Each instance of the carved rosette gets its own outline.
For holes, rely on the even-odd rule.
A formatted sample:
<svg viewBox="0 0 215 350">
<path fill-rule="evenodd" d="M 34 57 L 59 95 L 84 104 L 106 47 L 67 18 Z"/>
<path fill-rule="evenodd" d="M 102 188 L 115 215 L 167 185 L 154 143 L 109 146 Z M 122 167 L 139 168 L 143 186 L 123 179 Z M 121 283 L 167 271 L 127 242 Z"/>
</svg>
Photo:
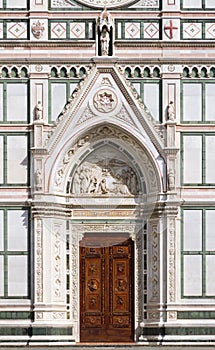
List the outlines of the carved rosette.
<svg viewBox="0 0 215 350">
<path fill-rule="evenodd" d="M 44 317 L 43 313 L 44 312 L 35 312 L 35 320 L 43 320 L 43 315 Z"/>
<path fill-rule="evenodd" d="M 118 100 L 116 95 L 112 90 L 105 88 L 107 89 L 102 89 L 100 90 L 94 95 L 93 100 L 93 105 L 95 109 L 99 112 L 104 113 L 110 113 L 115 110 L 116 106 L 117 106 Z"/>
<path fill-rule="evenodd" d="M 42 222 L 39 218 L 35 219 L 35 233 L 36 251 L 35 258 L 36 284 L 35 288 L 36 294 L 36 302 L 40 303 L 41 302 L 43 301 L 43 262 L 42 253 L 43 245 L 42 238 L 43 240 L 42 233 Z"/>
<path fill-rule="evenodd" d="M 89 107 L 93 114 L 100 117 L 111 116 L 117 115 L 122 106 L 121 102 L 118 98 L 116 93 L 113 87 L 103 85 L 97 90 L 96 90 L 92 98 L 89 102 Z"/>
<path fill-rule="evenodd" d="M 177 319 L 177 312 L 173 311 L 169 311 L 167 314 L 169 322 L 170 321 L 176 321 Z"/>
</svg>

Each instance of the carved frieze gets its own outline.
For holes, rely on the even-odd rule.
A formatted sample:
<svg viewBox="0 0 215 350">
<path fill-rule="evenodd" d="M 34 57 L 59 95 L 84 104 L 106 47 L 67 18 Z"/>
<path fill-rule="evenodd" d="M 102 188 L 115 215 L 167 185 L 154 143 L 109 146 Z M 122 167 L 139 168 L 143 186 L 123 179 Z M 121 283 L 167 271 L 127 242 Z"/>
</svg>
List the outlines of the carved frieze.
<svg viewBox="0 0 215 350">
<path fill-rule="evenodd" d="M 169 234 L 168 238 L 169 246 L 168 254 L 169 260 L 169 265 L 168 263 L 169 269 L 168 273 L 169 279 L 169 301 L 171 302 L 175 302 L 176 298 L 175 291 L 176 288 L 175 283 L 175 240 L 175 219 L 173 218 L 172 217 L 169 221 Z"/>
<path fill-rule="evenodd" d="M 155 221 L 150 223 L 151 244 L 151 266 L 152 264 L 151 270 L 151 274 L 150 279 L 151 285 L 149 289 L 150 293 L 150 297 L 149 300 L 154 302 L 158 302 L 159 300 L 159 239 L 158 226 L 158 222 Z"/>
<path fill-rule="evenodd" d="M 136 275 L 136 303 L 137 307 L 136 312 L 136 317 L 137 321 L 141 322 L 143 320 L 144 306 L 144 288 L 143 277 L 144 273 L 143 268 L 144 270 L 143 261 L 143 237 L 142 230 L 140 230 L 136 235 L 136 265 L 138 273 Z"/>
<path fill-rule="evenodd" d="M 79 247 L 78 230 L 74 228 L 73 229 L 72 234 L 71 255 L 71 276 L 72 280 L 71 289 L 71 295 L 72 295 L 71 299 L 72 306 L 71 304 L 72 315 L 74 320 L 78 320 L 79 314 Z"/>
<path fill-rule="evenodd" d="M 54 300 L 61 300 L 62 296 L 62 237 L 61 233 L 62 229 L 61 225 L 55 223 L 54 228 L 54 276 Z"/>
<path fill-rule="evenodd" d="M 36 296 L 36 302 L 38 302 L 38 303 L 43 301 L 43 261 L 42 254 L 43 247 L 42 238 L 42 222 L 39 218 L 35 219 L 35 236 L 36 245 L 35 260 L 36 282 L 35 286 Z"/>
</svg>

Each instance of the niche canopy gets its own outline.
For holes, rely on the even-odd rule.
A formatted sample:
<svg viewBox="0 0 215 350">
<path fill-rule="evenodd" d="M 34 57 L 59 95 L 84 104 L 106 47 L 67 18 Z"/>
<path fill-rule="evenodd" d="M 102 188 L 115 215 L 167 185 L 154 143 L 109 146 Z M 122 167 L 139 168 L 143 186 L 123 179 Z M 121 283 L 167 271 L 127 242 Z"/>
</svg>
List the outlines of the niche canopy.
<svg viewBox="0 0 215 350">
<path fill-rule="evenodd" d="M 136 2 L 133 0 L 79 0 L 77 1 L 87 6 L 97 8 L 101 8 L 99 9 L 105 8 L 109 8 L 107 9 L 114 8 L 124 6 Z"/>
</svg>

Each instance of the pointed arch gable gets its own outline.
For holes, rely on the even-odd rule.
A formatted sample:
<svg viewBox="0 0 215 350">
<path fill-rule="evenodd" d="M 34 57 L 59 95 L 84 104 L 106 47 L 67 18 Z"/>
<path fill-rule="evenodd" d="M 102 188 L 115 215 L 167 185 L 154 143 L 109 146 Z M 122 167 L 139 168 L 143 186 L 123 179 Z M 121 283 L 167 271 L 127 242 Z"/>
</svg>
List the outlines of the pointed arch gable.
<svg viewBox="0 0 215 350">
<path fill-rule="evenodd" d="M 124 76 L 121 72 L 119 67 L 106 67 L 97 65 L 93 68 L 79 85 L 67 102 L 53 129 L 52 135 L 47 142 L 47 147 L 50 151 L 54 149 L 62 136 L 68 137 L 68 133 L 71 133 L 82 124 L 89 124 L 85 122 L 94 118 L 94 125 L 99 123 L 101 119 L 104 122 L 107 118 L 109 122 L 118 123 L 120 119 L 125 123 L 132 125 L 132 127 L 141 132 L 147 134 L 161 155 L 163 153 L 164 141 L 161 136 L 162 132 L 161 127 L 158 128 L 150 113 L 139 98 L 137 92 Z"/>
</svg>

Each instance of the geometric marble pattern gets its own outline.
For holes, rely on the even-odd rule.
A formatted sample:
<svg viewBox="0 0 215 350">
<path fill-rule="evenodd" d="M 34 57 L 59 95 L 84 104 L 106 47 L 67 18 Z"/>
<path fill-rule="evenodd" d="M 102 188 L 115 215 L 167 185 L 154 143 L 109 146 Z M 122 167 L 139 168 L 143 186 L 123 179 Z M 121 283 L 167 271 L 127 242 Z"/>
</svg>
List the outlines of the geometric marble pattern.
<svg viewBox="0 0 215 350">
<path fill-rule="evenodd" d="M 70 38 L 78 39 L 83 38 L 81 39 L 85 38 L 85 23 L 83 22 L 74 22 L 70 24 Z"/>
<path fill-rule="evenodd" d="M 157 23 L 145 23 L 144 26 L 144 38 L 150 38 L 159 39 L 159 24 Z"/>
<path fill-rule="evenodd" d="M 77 4 L 70 0 L 51 0 L 51 7 L 56 8 L 63 8 L 68 7 L 66 8 L 70 7 L 81 8 L 81 7 L 77 5 Z"/>
<path fill-rule="evenodd" d="M 159 6 L 159 0 L 140 0 L 140 1 L 129 7 L 132 8 L 136 8 L 134 7 L 139 8 L 137 7 L 144 8 L 158 8 Z"/>
<path fill-rule="evenodd" d="M 183 39 L 201 39 L 202 37 L 202 23 L 183 23 Z"/>
<path fill-rule="evenodd" d="M 142 0 L 142 4 L 143 2 L 142 6 L 145 7 L 158 7 L 159 5 L 159 1 L 157 0 Z"/>
<path fill-rule="evenodd" d="M 66 24 L 65 22 L 59 23 L 59 22 L 57 23 L 51 23 L 51 38 L 53 39 L 58 38 L 62 38 L 62 39 L 66 38 Z"/>
<path fill-rule="evenodd" d="M 14 22 L 10 23 L 7 23 L 7 38 L 10 39 L 27 39 L 27 22 Z"/>
<path fill-rule="evenodd" d="M 208 39 L 215 39 L 215 23 L 206 23 L 205 26 L 205 38 Z"/>
<path fill-rule="evenodd" d="M 52 0 L 51 2 L 51 6 L 54 7 L 72 7 L 70 6 L 74 4 L 73 3 L 67 0 L 68 1 L 62 0 Z"/>
<path fill-rule="evenodd" d="M 140 23 L 127 22 L 126 24 L 125 22 L 125 38 L 128 39 L 140 38 Z"/>
</svg>

